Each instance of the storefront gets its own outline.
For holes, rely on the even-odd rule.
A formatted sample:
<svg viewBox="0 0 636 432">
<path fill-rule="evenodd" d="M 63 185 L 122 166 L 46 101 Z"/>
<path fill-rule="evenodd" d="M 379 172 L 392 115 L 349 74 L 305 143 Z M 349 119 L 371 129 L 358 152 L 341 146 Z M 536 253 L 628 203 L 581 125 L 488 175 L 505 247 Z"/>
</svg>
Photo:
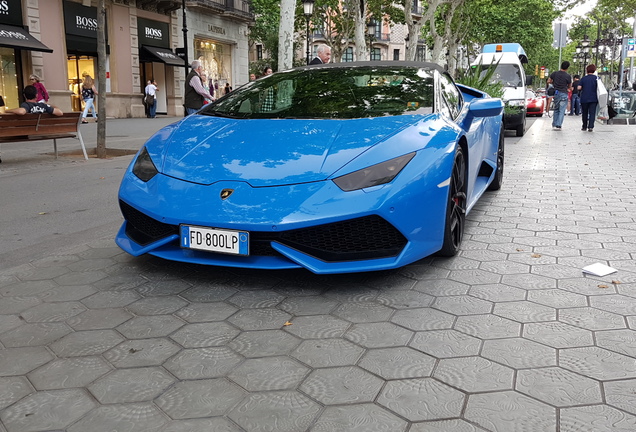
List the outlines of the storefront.
<svg viewBox="0 0 636 432">
<path fill-rule="evenodd" d="M 81 87 L 84 77 L 89 76 L 95 79 L 97 75 L 97 8 L 65 0 L 63 4 L 64 11 L 65 34 L 67 54 L 68 88 L 71 92 L 71 106 L 73 111 L 79 111 L 83 109 L 81 96 Z M 108 43 L 105 51 L 109 52 Z M 108 35 L 107 29 L 104 34 Z M 107 92 L 109 87 L 107 83 Z"/>
<path fill-rule="evenodd" d="M 0 109 L 18 107 L 21 101 L 21 93 L 20 89 L 24 87 L 22 68 L 23 60 L 22 51 L 38 51 L 50 53 L 54 52 L 34 37 L 24 28 L 22 19 L 23 15 L 21 0 L 0 0 L 0 95 L 5 106 Z"/>
<path fill-rule="evenodd" d="M 156 96 L 158 114 L 168 114 L 168 100 L 167 83 L 173 81 L 166 76 L 174 77 L 174 70 L 167 74 L 166 67 L 175 68 L 179 67 L 184 68 L 185 64 L 184 60 L 176 55 L 170 48 L 170 27 L 168 23 L 152 20 L 145 18 L 137 17 L 137 26 L 139 46 L 139 57 L 141 84 L 140 92 L 143 93 L 147 82 L 152 80 L 156 81 L 158 89 Z"/>
<path fill-rule="evenodd" d="M 210 91 L 217 98 L 223 96 L 223 89 L 228 81 L 233 87 L 232 78 L 232 46 L 221 42 L 217 40 L 198 37 L 194 38 L 194 58 L 201 61 L 209 83 Z M 219 28 L 218 30 L 224 30 Z"/>
</svg>

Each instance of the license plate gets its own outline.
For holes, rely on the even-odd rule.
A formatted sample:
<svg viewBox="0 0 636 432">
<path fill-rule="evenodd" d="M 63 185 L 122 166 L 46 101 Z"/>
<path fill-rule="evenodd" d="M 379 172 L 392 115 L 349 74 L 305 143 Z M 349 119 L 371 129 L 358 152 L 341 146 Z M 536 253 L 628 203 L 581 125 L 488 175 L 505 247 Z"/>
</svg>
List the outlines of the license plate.
<svg viewBox="0 0 636 432">
<path fill-rule="evenodd" d="M 181 247 L 185 248 L 209 251 L 237 255 L 249 255 L 249 233 L 242 231 L 228 230 L 195 226 L 181 225 Z"/>
</svg>

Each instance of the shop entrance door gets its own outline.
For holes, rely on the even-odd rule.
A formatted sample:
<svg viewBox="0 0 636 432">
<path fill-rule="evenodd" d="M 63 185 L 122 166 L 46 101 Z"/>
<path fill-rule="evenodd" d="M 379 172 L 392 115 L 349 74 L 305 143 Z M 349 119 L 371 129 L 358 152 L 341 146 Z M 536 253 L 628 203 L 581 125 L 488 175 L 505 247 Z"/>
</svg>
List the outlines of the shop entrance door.
<svg viewBox="0 0 636 432">
<path fill-rule="evenodd" d="M 97 57 L 86 55 L 68 55 L 67 59 L 68 77 L 68 82 L 69 88 L 72 92 L 71 99 L 71 106 L 73 111 L 83 111 L 83 101 L 81 97 L 81 88 L 83 80 L 86 75 L 90 75 L 95 81 L 96 77 L 96 65 Z"/>
</svg>

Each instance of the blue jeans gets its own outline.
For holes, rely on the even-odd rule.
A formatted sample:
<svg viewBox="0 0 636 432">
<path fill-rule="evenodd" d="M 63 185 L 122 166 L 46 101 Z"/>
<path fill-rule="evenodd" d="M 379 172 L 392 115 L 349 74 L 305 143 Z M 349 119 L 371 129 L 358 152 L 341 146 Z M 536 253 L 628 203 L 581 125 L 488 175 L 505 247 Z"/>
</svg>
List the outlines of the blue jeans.
<svg viewBox="0 0 636 432">
<path fill-rule="evenodd" d="M 195 113 L 200 109 L 194 108 L 192 108 L 186 107 L 187 114 L 190 115 Z"/>
<path fill-rule="evenodd" d="M 587 103 L 582 103 L 582 129 L 593 129 L 594 127 L 595 118 L 597 113 L 597 108 L 598 102 L 591 102 Z"/>
<path fill-rule="evenodd" d="M 92 109 L 92 114 L 93 118 L 97 118 L 97 116 L 94 104 L 94 99 L 92 98 L 87 98 L 89 99 L 84 99 L 85 105 L 85 106 L 82 117 L 84 120 L 87 116 L 89 109 Z"/>
<path fill-rule="evenodd" d="M 573 114 L 580 115 L 581 113 L 581 107 L 580 96 L 573 93 L 572 96 L 571 102 L 570 115 L 575 115 Z"/>
<path fill-rule="evenodd" d="M 156 113 L 157 101 L 156 96 L 155 98 L 153 104 L 149 106 L 149 112 L 150 118 L 154 118 L 156 117 Z"/>
<path fill-rule="evenodd" d="M 567 92 L 560 92 L 553 97 L 553 101 L 554 111 L 552 125 L 554 127 L 561 127 L 563 123 L 568 100 Z"/>
</svg>

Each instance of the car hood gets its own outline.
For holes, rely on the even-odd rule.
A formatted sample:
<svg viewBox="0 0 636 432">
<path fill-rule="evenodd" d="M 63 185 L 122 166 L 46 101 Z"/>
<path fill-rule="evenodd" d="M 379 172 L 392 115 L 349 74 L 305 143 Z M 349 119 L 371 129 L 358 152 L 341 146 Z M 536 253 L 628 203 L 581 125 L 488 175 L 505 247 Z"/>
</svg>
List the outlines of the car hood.
<svg viewBox="0 0 636 432">
<path fill-rule="evenodd" d="M 175 127 L 163 149 L 163 161 L 159 168 L 165 175 L 191 182 L 203 184 L 211 184 L 218 181 L 244 181 L 255 187 L 285 185 L 323 180 L 368 149 L 411 124 L 421 120 L 422 116 L 398 116 L 345 120 L 266 119 L 240 120 L 192 114 Z"/>
</svg>

